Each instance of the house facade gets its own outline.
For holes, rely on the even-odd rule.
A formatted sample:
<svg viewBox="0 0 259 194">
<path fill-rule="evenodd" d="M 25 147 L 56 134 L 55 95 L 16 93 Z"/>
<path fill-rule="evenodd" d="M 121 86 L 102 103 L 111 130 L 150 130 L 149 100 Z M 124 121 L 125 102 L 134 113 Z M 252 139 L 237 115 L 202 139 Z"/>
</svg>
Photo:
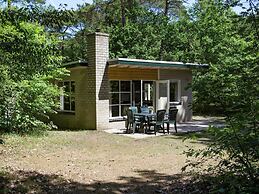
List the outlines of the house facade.
<svg viewBox="0 0 259 194">
<path fill-rule="evenodd" d="M 192 103 L 192 91 L 188 86 L 192 81 L 192 68 L 205 67 L 208 65 L 189 64 L 178 62 L 172 62 L 132 59 L 121 58 L 113 59 L 109 59 L 109 38 L 108 34 L 96 32 L 87 36 L 88 45 L 87 46 L 87 54 L 88 58 L 87 62 L 81 61 L 69 63 L 65 66 L 70 70 L 70 76 L 65 78 L 59 85 L 63 88 L 66 94 L 60 97 L 61 105 L 60 109 L 57 114 L 52 115 L 52 120 L 59 128 L 74 129 L 96 129 L 100 130 L 109 128 L 109 122 L 120 121 L 124 119 L 126 115 L 126 110 L 131 106 L 148 106 L 155 111 L 161 109 L 169 110 L 170 107 L 174 106 L 178 108 L 177 121 L 190 121 L 192 118 L 192 111 L 190 106 Z"/>
</svg>

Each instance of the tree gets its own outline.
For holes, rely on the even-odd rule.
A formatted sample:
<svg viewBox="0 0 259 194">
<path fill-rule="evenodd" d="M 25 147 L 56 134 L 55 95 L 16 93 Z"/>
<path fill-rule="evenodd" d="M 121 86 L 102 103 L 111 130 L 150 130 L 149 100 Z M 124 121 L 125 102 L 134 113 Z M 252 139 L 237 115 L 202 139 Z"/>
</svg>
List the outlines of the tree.
<svg viewBox="0 0 259 194">
<path fill-rule="evenodd" d="M 255 193 L 258 191 L 259 153 L 259 101 L 258 97 L 259 89 L 258 82 L 259 84 L 258 48 L 256 33 L 257 29 L 253 29 L 250 20 L 251 16 L 238 17 L 230 11 L 230 7 L 226 6 L 222 1 L 208 1 L 204 0 L 198 2 L 194 10 L 195 18 L 195 24 L 201 30 L 198 34 L 198 48 L 197 59 L 201 62 L 208 62 L 211 66 L 208 71 L 195 74 L 193 88 L 197 92 L 196 97 L 199 103 L 204 105 L 213 104 L 215 108 L 220 107 L 226 117 L 226 127 L 222 128 L 211 128 L 207 131 L 212 141 L 204 150 L 190 150 L 187 154 L 195 157 L 196 162 L 189 163 L 189 166 L 195 166 L 204 164 L 209 159 L 216 160 L 217 164 L 209 166 L 204 172 L 212 174 L 216 177 L 214 187 L 212 192 L 239 193 Z"/>
<path fill-rule="evenodd" d="M 16 4 L 26 5 L 27 4 L 45 4 L 46 0 L 1 0 L 0 3 L 1 4 L 6 3 L 8 9 L 10 9 L 13 3 Z"/>
<path fill-rule="evenodd" d="M 1 58 L 0 63 L 1 74 L 0 79 L 1 84 L 0 107 L 0 129 L 9 132 L 15 131 L 19 133 L 31 132 L 37 129 L 43 130 L 43 129 L 52 127 L 49 124 L 48 115 L 55 112 L 55 110 L 58 106 L 59 89 L 52 83 L 64 75 L 65 70 L 60 67 L 62 59 L 58 51 L 58 42 L 56 38 L 46 33 L 43 28 L 37 24 L 25 22 L 19 22 L 13 23 L 4 19 L 1 14 L 0 39 L 0 54 Z"/>
</svg>

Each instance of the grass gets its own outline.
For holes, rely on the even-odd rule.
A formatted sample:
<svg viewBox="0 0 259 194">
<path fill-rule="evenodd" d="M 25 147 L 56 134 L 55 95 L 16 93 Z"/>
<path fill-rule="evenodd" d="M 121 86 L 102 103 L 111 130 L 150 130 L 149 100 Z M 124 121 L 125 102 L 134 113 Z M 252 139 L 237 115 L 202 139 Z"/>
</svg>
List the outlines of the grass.
<svg viewBox="0 0 259 194">
<path fill-rule="evenodd" d="M 21 189 L 23 193 L 32 192 L 34 188 L 37 192 L 58 193 L 75 192 L 69 187 L 78 188 L 82 188 L 83 193 L 93 192 L 90 188 L 100 193 L 108 191 L 111 193 L 125 193 L 125 191 L 133 191 L 139 193 L 154 192 L 158 189 L 165 188 L 169 181 L 167 180 L 178 180 L 177 176 L 181 173 L 181 168 L 185 163 L 186 157 L 182 152 L 190 147 L 201 148 L 205 146 L 201 141 L 191 140 L 182 141 L 184 137 L 173 135 L 142 139 L 134 139 L 122 136 L 110 134 L 100 131 L 50 131 L 47 136 L 38 137 L 32 136 L 24 136 L 8 135 L 2 136 L 6 144 L 0 145 L 0 164 L 2 168 L 2 182 L 6 183 L 2 190 L 7 188 L 12 190 L 12 184 L 16 188 Z M 47 181 L 48 188 L 38 182 Z M 21 180 L 27 184 L 20 184 Z M 133 187 L 135 181 L 137 186 Z M 75 190 L 76 193 L 82 190 Z M 108 190 L 104 189 L 108 186 Z"/>
</svg>

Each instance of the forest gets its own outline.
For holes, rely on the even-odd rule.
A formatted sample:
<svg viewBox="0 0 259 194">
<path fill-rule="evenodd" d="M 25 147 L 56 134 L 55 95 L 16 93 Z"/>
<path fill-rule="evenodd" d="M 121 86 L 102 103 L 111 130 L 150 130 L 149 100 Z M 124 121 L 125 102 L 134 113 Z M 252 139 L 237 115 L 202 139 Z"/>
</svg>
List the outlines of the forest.
<svg viewBox="0 0 259 194">
<path fill-rule="evenodd" d="M 208 64 L 209 68 L 193 72 L 193 79 L 192 88 L 194 101 L 192 107 L 194 114 L 211 115 L 219 115 L 224 117 L 227 125 L 221 129 L 210 127 L 206 132 L 212 140 L 208 146 L 201 150 L 190 149 L 185 154 L 192 159 L 183 169 L 197 170 L 206 160 L 216 158 L 219 162 L 212 167 L 206 167 L 204 171 L 210 174 L 217 175 L 215 179 L 210 179 L 219 185 L 223 182 L 226 187 L 213 187 L 215 193 L 259 193 L 259 161 L 259 27 L 259 0 L 198 0 L 191 4 L 183 0 L 96 0 L 91 4 L 86 3 L 80 5 L 75 9 L 67 9 L 66 4 L 59 7 L 47 6 L 45 0 L 2 0 L 0 10 L 0 128 L 1 134 L 11 133 L 26 134 L 48 130 L 53 127 L 48 115 L 54 112 L 59 105 L 58 98 L 60 94 L 59 88 L 53 84 L 53 80 L 60 80 L 63 76 L 68 75 L 68 71 L 61 67 L 63 63 L 79 60 L 87 60 L 86 51 L 87 47 L 86 34 L 97 31 L 108 33 L 110 37 L 110 58 L 129 58 L 187 62 L 202 64 Z M 239 7 L 243 10 L 237 14 L 232 7 Z"/>
</svg>

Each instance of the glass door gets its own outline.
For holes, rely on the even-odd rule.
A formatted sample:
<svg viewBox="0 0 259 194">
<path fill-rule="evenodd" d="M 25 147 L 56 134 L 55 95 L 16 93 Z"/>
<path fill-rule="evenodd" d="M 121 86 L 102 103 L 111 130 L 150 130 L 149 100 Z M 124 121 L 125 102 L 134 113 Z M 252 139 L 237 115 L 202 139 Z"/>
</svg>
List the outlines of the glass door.
<svg viewBox="0 0 259 194">
<path fill-rule="evenodd" d="M 153 107 L 154 105 L 154 101 L 153 101 L 155 97 L 154 94 L 154 82 L 152 81 L 143 81 L 143 86 L 142 93 L 143 91 L 142 98 L 142 105 L 150 107 L 151 107 L 155 108 Z"/>
<path fill-rule="evenodd" d="M 140 107 L 141 105 L 141 81 L 139 80 L 133 80 L 132 83 L 132 106 L 135 106 Z"/>
<path fill-rule="evenodd" d="M 159 110 L 163 109 L 168 110 L 169 106 L 169 80 L 165 80 L 161 81 L 157 81 L 156 86 L 156 97 L 157 101 L 156 105 L 157 110 Z"/>
</svg>

